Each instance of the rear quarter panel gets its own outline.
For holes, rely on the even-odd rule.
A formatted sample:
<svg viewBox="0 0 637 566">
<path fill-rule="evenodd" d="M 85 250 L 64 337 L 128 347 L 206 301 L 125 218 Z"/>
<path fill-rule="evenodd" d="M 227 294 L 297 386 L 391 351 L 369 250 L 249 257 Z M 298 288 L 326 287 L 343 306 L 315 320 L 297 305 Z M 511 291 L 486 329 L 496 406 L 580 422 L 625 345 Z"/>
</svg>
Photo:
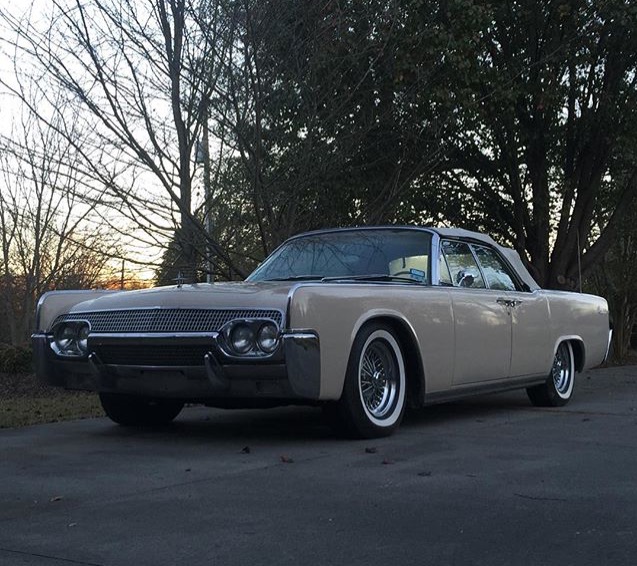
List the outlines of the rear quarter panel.
<svg viewBox="0 0 637 566">
<path fill-rule="evenodd" d="M 288 325 L 294 329 L 311 329 L 318 332 L 320 343 L 321 379 L 320 398 L 326 400 L 340 398 L 352 344 L 360 328 L 369 321 L 385 317 L 400 322 L 408 327 L 418 343 L 425 375 L 427 393 L 448 389 L 452 383 L 454 340 L 453 317 L 449 293 L 447 289 L 409 285 L 338 284 L 323 284 L 318 285 L 304 284 L 293 289 L 290 294 Z M 405 355 L 414 354 L 408 350 Z M 404 350 L 410 346 L 403 344 Z"/>
<path fill-rule="evenodd" d="M 598 296 L 568 292 L 552 291 L 544 291 L 548 300 L 550 315 L 550 323 L 554 352 L 561 340 L 570 339 L 580 339 L 584 345 L 585 356 L 583 369 L 594 367 L 603 362 L 608 348 L 609 318 L 608 306 L 606 300 Z"/>
</svg>

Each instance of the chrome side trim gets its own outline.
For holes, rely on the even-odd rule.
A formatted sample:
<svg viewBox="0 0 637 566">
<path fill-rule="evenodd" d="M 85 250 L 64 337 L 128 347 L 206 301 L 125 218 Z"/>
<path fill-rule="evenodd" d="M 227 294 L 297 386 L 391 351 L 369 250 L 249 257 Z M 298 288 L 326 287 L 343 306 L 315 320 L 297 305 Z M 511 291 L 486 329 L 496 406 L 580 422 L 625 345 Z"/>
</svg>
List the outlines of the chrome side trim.
<svg viewBox="0 0 637 566">
<path fill-rule="evenodd" d="M 432 231 L 432 238 L 430 248 L 430 254 L 429 259 L 430 265 L 429 269 L 430 273 L 428 275 L 430 285 L 438 285 L 440 280 L 439 265 L 439 258 L 442 252 L 441 249 L 441 239 L 438 233 Z"/>
<path fill-rule="evenodd" d="M 605 354 L 602 363 L 604 363 L 607 361 L 610 351 L 613 333 L 613 329 L 611 328 L 608 333 L 608 341 Z"/>
<path fill-rule="evenodd" d="M 540 375 L 509 378 L 492 383 L 464 386 L 448 389 L 442 391 L 429 393 L 425 395 L 424 404 L 426 406 L 467 398 L 471 396 L 503 392 L 541 384 L 547 381 L 547 376 L 541 373 Z"/>
</svg>

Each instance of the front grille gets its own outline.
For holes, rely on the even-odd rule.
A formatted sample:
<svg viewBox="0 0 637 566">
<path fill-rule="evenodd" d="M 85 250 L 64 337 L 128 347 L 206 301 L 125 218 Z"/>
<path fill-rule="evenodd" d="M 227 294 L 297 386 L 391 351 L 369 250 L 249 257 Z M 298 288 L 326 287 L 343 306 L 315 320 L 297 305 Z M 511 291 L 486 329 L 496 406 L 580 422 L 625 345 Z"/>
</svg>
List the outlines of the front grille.
<svg viewBox="0 0 637 566">
<path fill-rule="evenodd" d="M 141 346 L 121 345 L 102 345 L 94 349 L 101 363 L 129 366 L 162 366 L 166 367 L 183 366 L 204 366 L 204 356 L 210 351 L 210 347 L 205 345 L 145 345 Z"/>
<path fill-rule="evenodd" d="M 234 319 L 253 318 L 264 318 L 273 319 L 280 327 L 282 320 L 282 313 L 277 310 L 253 309 L 187 309 L 165 308 L 150 308 L 148 309 L 134 309 L 111 311 L 101 311 L 78 313 L 72 313 L 58 316 L 52 324 L 72 320 L 87 320 L 91 326 L 91 332 L 110 333 L 150 333 L 173 332 L 208 332 L 217 331 L 227 323 Z"/>
</svg>

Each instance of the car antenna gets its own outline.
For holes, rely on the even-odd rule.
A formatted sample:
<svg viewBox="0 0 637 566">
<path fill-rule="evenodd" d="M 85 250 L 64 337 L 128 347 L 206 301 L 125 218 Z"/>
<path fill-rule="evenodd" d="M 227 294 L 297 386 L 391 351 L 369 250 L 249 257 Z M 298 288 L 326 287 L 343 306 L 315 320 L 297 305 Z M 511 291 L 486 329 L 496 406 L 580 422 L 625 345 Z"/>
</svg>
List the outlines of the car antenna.
<svg viewBox="0 0 637 566">
<path fill-rule="evenodd" d="M 186 280 L 181 271 L 179 271 L 177 275 L 177 277 L 172 280 L 176 282 L 177 288 L 181 288 L 183 284 L 184 284 Z"/>
<path fill-rule="evenodd" d="M 580 293 L 582 293 L 582 282 L 581 259 L 581 250 L 580 243 L 579 228 L 576 233 L 577 239 L 577 250 L 578 268 L 579 290 Z"/>
</svg>

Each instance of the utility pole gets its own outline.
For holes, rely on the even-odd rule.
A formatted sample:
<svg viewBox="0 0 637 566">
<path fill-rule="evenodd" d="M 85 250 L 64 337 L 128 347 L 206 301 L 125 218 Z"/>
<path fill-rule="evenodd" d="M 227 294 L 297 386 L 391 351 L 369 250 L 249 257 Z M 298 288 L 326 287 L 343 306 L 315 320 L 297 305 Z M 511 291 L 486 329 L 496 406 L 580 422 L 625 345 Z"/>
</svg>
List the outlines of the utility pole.
<svg viewBox="0 0 637 566">
<path fill-rule="evenodd" d="M 202 131 L 202 135 L 201 152 L 196 151 L 196 162 L 203 162 L 204 172 L 204 196 L 205 200 L 204 205 L 204 222 L 207 236 L 206 251 L 207 274 L 206 279 L 207 283 L 214 283 L 214 262 L 213 258 L 214 250 L 212 244 L 213 231 L 214 227 L 212 207 L 211 168 L 210 160 L 209 141 L 208 114 L 208 101 L 206 101 Z"/>
</svg>

